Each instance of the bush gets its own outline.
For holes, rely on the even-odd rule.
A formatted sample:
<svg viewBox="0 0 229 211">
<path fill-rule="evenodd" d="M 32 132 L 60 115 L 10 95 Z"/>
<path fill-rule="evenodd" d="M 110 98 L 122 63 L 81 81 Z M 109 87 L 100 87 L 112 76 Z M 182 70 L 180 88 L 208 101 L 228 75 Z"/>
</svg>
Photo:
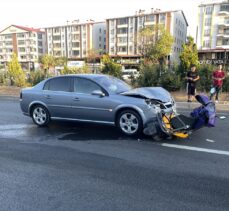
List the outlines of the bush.
<svg viewBox="0 0 229 211">
<path fill-rule="evenodd" d="M 28 82 L 33 86 L 39 83 L 40 82 L 45 79 L 45 72 L 41 70 L 35 70 L 37 71 L 31 72 L 29 73 Z"/>
<path fill-rule="evenodd" d="M 224 80 L 222 89 L 224 93 L 225 92 L 229 92 L 229 76 L 227 76 Z"/>
<path fill-rule="evenodd" d="M 180 89 L 181 87 L 181 83 L 182 83 L 179 75 L 178 75 L 174 72 L 169 71 L 169 72 L 164 73 L 160 78 L 159 85 L 169 91 L 176 91 Z"/>
<path fill-rule="evenodd" d="M 160 69 L 159 65 L 147 64 L 142 64 L 140 68 L 140 74 L 137 80 L 138 86 L 143 87 L 147 87 L 156 86 L 158 85 L 158 81 Z"/>
<path fill-rule="evenodd" d="M 210 65 L 200 65 L 199 68 L 198 72 L 200 77 L 200 79 L 197 84 L 197 88 L 201 90 L 201 91 L 208 92 L 210 89 L 212 85 L 212 75 L 214 68 L 214 66 Z"/>
<path fill-rule="evenodd" d="M 72 74 L 79 74 L 90 73 L 90 72 L 87 66 L 83 66 L 82 68 L 78 68 L 68 67 L 65 65 L 63 70 L 61 71 L 61 75 Z"/>
</svg>

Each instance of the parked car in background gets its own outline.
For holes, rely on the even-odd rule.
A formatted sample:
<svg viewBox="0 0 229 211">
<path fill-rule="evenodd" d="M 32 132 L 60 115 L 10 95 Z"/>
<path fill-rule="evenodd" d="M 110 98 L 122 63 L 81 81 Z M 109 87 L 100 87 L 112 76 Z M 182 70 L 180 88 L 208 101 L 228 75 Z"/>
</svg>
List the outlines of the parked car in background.
<svg viewBox="0 0 229 211">
<path fill-rule="evenodd" d="M 135 78 L 139 77 L 139 73 L 138 73 L 137 69 L 126 69 L 122 70 L 122 76 L 123 80 L 127 81 L 131 80 L 132 77 Z"/>
<path fill-rule="evenodd" d="M 21 90 L 20 99 L 21 110 L 26 115 L 30 116 L 38 126 L 45 126 L 52 120 L 65 120 L 97 123 L 113 125 L 119 128 L 124 134 L 132 136 L 140 133 L 145 129 L 149 123 L 155 122 L 155 132 L 156 130 L 157 114 L 158 110 L 168 113 L 174 109 L 175 105 L 172 97 L 166 90 L 160 87 L 153 87 L 132 89 L 130 86 L 123 81 L 112 76 L 96 74 L 81 74 L 77 75 L 67 75 L 50 78 L 43 81 L 31 88 L 26 88 Z"/>
</svg>

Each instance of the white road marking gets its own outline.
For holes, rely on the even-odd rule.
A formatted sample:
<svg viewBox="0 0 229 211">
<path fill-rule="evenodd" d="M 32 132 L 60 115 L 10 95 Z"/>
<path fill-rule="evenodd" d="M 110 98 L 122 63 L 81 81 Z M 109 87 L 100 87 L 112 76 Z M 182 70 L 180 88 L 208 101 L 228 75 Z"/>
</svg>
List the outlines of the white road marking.
<svg viewBox="0 0 229 211">
<path fill-rule="evenodd" d="M 9 124 L 7 125 L 0 125 L 0 131 L 9 130 L 16 130 L 28 128 L 35 127 L 35 125 L 23 124 Z"/>
<path fill-rule="evenodd" d="M 208 142 L 214 143 L 215 141 L 210 139 L 206 139 L 207 143 Z"/>
<path fill-rule="evenodd" d="M 185 146 L 173 144 L 168 144 L 164 143 L 160 145 L 163 145 L 161 146 L 167 147 L 181 149 L 194 151 L 203 152 L 210 153 L 214 154 L 225 155 L 229 156 L 229 151 L 214 150 L 214 149 L 201 148 L 197 147 Z"/>
</svg>

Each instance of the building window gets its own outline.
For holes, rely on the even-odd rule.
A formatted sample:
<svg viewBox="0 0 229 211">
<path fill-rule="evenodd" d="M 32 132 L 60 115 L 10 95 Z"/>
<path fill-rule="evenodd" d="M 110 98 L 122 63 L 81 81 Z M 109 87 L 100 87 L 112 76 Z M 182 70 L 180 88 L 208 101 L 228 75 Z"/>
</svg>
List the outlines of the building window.
<svg viewBox="0 0 229 211">
<path fill-rule="evenodd" d="M 143 17 L 139 17 L 139 25 L 143 25 Z"/>
<path fill-rule="evenodd" d="M 224 4 L 220 6 L 220 11 L 229 11 L 229 4 Z"/>
<path fill-rule="evenodd" d="M 117 34 L 127 34 L 128 30 L 127 28 L 120 28 L 117 30 Z"/>
<path fill-rule="evenodd" d="M 42 34 L 38 34 L 38 39 L 42 39 Z"/>
<path fill-rule="evenodd" d="M 205 21 L 205 26 L 211 26 L 211 18 L 206 18 Z"/>
<path fill-rule="evenodd" d="M 114 47 L 111 47 L 110 51 L 112 55 L 113 53 L 114 55 Z"/>
<path fill-rule="evenodd" d="M 128 18 L 120 18 L 122 19 L 118 19 L 117 24 L 119 25 L 123 25 L 128 24 Z"/>
<path fill-rule="evenodd" d="M 12 39 L 12 34 L 8 34 L 10 35 L 5 35 L 5 39 Z"/>
<path fill-rule="evenodd" d="M 209 48 L 210 46 L 210 41 L 209 40 L 205 40 L 203 43 L 203 47 L 205 47 Z"/>
<path fill-rule="evenodd" d="M 146 18 L 146 22 L 154 22 L 155 18 L 155 16 L 153 15 L 147 15 Z"/>
<path fill-rule="evenodd" d="M 208 29 L 204 31 L 204 36 L 209 36 L 210 34 L 210 29 Z"/>
<path fill-rule="evenodd" d="M 118 48 L 118 52 L 127 52 L 127 47 L 125 46 L 120 47 Z"/>
<path fill-rule="evenodd" d="M 119 43 L 126 43 L 127 41 L 127 37 L 119 37 L 118 40 Z"/>
<path fill-rule="evenodd" d="M 42 47 L 43 46 L 43 42 L 42 41 L 38 41 L 38 46 Z"/>
<path fill-rule="evenodd" d="M 229 45 L 229 39 L 224 39 L 222 43 L 224 44 L 222 45 Z"/>
<path fill-rule="evenodd" d="M 160 22 L 165 22 L 165 19 L 166 15 L 164 14 L 160 14 L 159 22 L 162 23 Z"/>
<path fill-rule="evenodd" d="M 17 38 L 24 38 L 25 36 L 26 35 L 22 33 L 18 33 L 20 34 L 17 34 Z"/>
<path fill-rule="evenodd" d="M 113 35 L 114 35 L 114 29 L 111 29 L 110 34 Z"/>
<path fill-rule="evenodd" d="M 213 10 L 213 7 L 211 6 L 207 6 L 205 9 L 205 14 L 208 15 L 212 14 Z"/>
<path fill-rule="evenodd" d="M 13 42 L 11 41 L 6 41 L 5 44 L 6 46 L 10 46 L 13 45 Z"/>
<path fill-rule="evenodd" d="M 21 52 L 25 52 L 25 48 L 18 48 L 18 51 Z"/>
</svg>

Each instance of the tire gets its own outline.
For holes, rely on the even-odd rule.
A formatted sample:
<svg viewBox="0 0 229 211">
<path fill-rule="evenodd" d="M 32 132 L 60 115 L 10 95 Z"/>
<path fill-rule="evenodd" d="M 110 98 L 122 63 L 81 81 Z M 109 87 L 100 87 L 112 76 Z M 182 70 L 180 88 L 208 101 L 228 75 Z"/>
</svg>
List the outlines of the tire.
<svg viewBox="0 0 229 211">
<path fill-rule="evenodd" d="M 126 135 L 129 136 L 133 136 L 140 135 L 142 132 L 143 127 L 142 124 L 142 120 L 139 114 L 136 112 L 132 110 L 124 110 L 118 114 L 116 124 L 121 132 Z"/>
<path fill-rule="evenodd" d="M 33 122 L 37 125 L 42 127 L 43 126 L 47 126 L 50 121 L 50 115 L 48 111 L 44 106 L 40 105 L 35 105 L 32 109 L 31 116 L 33 120 Z"/>
</svg>

